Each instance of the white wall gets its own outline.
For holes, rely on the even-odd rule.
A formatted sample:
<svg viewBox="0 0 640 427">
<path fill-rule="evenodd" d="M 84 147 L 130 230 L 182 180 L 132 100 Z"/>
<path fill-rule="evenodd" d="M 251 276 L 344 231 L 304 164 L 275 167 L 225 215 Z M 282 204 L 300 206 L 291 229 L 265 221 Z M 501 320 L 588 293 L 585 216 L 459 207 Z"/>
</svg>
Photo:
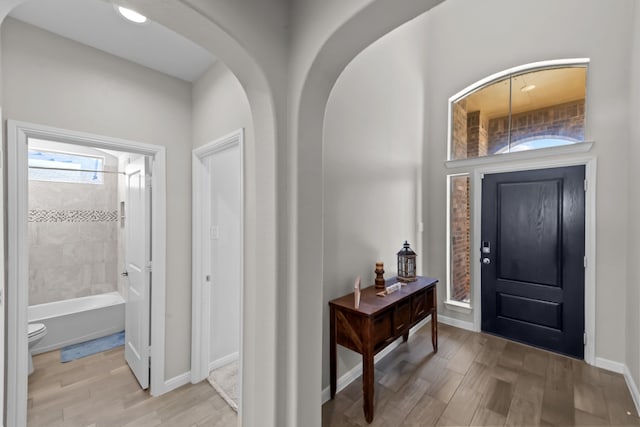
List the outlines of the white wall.
<svg viewBox="0 0 640 427">
<path fill-rule="evenodd" d="M 637 185 L 631 184 L 627 195 L 629 202 L 629 221 L 627 233 L 627 256 L 629 261 L 627 265 L 628 276 L 627 281 L 626 310 L 626 363 L 636 384 L 640 384 L 640 310 L 640 266 L 637 261 L 640 257 L 640 210 L 640 199 Z M 632 175 L 631 179 L 635 181 L 635 175 L 631 172 L 640 161 L 640 123 L 638 119 L 640 115 L 640 68 L 640 5 L 636 2 L 634 6 L 634 25 L 632 39 L 630 76 L 629 83 L 629 94 L 630 106 L 627 118 L 630 125 L 629 150 L 628 154 L 629 170 Z"/>
<path fill-rule="evenodd" d="M 190 121 L 191 89 L 189 84 L 35 28 L 7 17 L 2 26 L 2 76 L 4 117 L 24 121 L 166 146 L 167 170 L 167 284 L 165 378 L 169 379 L 190 370 L 190 291 L 191 262 L 190 258 L 191 232 L 190 168 L 191 136 Z"/>
<path fill-rule="evenodd" d="M 596 356 L 620 362 L 625 360 L 625 309 L 627 257 L 624 242 L 627 235 L 627 169 L 628 141 L 627 108 L 633 1 L 603 2 L 596 0 L 543 0 L 515 5 L 507 0 L 490 0 L 479 2 L 460 0 L 448 0 L 430 13 L 427 20 L 428 31 L 426 42 L 430 66 L 425 109 L 430 124 L 425 140 L 424 162 L 426 169 L 423 208 L 429 210 L 425 236 L 426 250 L 424 254 L 435 276 L 445 278 L 446 208 L 445 178 L 446 172 L 443 163 L 446 158 L 447 118 L 447 101 L 449 97 L 470 84 L 493 73 L 518 65 L 547 59 L 589 57 L 591 61 L 587 79 L 586 139 L 595 141 L 593 153 L 598 159 L 597 206 L 597 297 Z M 471 317 L 463 317 L 440 306 L 441 314 L 471 321 Z M 439 290 L 439 295 L 444 295 L 444 279 Z"/>
<path fill-rule="evenodd" d="M 193 147 L 194 149 L 241 128 L 245 129 L 245 143 L 253 152 L 254 134 L 250 106 L 245 92 L 237 79 L 222 62 L 217 61 L 192 85 L 192 124 Z"/>
<path fill-rule="evenodd" d="M 373 284 L 375 263 L 378 259 L 384 262 L 386 279 L 396 274 L 397 253 L 406 239 L 416 248 L 417 198 L 419 194 L 423 132 L 423 83 L 420 62 L 421 55 L 415 43 L 415 26 L 408 24 L 370 46 L 353 60 L 340 76 L 330 95 L 325 116 L 323 157 L 324 163 L 324 208 L 323 317 L 323 388 L 329 386 L 329 318 L 328 301 L 353 291 L 354 278 L 361 275 L 363 288 Z M 361 356 L 340 347 L 338 355 L 338 369 L 340 376 L 361 362 Z"/>
</svg>

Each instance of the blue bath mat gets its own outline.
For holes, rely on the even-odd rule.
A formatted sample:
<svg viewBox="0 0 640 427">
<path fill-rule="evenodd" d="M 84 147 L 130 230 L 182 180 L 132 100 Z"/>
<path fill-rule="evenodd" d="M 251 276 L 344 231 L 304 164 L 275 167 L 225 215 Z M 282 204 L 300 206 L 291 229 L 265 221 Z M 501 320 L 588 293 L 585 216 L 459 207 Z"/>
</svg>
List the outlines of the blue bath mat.
<svg viewBox="0 0 640 427">
<path fill-rule="evenodd" d="M 62 348 L 60 354 L 61 362 L 64 363 L 77 359 L 124 345 L 125 339 L 125 332 L 123 331 L 111 335 L 95 339 L 85 342 L 68 346 Z"/>
</svg>

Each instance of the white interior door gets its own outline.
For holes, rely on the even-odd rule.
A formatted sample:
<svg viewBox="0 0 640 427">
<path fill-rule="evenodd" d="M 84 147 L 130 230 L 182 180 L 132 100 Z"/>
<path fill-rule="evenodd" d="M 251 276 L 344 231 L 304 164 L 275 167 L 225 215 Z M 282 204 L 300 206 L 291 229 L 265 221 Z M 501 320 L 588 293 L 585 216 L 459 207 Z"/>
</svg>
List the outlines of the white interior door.
<svg viewBox="0 0 640 427">
<path fill-rule="evenodd" d="M 150 277 L 151 273 L 150 250 L 150 206 L 151 190 L 148 185 L 150 181 L 147 176 L 147 158 L 143 156 L 129 163 L 126 168 L 127 188 L 125 216 L 126 238 L 126 271 L 128 282 L 128 296 L 126 305 L 125 338 L 125 358 L 135 376 L 143 389 L 148 388 L 149 384 L 150 313 Z"/>
<path fill-rule="evenodd" d="M 208 218 L 210 227 L 210 247 L 211 299 L 209 364 L 210 370 L 238 359 L 240 343 L 240 324 L 242 281 L 243 258 L 242 239 L 242 167 L 241 146 L 237 144 L 211 154 L 206 160 L 210 176 L 210 192 L 209 196 L 210 206 Z"/>
</svg>

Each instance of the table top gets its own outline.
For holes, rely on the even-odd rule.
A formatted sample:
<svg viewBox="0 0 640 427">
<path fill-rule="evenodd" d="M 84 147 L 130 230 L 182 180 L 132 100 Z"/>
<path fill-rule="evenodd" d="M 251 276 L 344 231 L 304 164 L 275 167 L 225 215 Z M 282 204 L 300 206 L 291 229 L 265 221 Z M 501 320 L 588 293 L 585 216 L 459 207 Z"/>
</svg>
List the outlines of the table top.
<svg viewBox="0 0 640 427">
<path fill-rule="evenodd" d="M 384 310 L 391 305 L 416 292 L 422 289 L 435 286 L 439 279 L 428 277 L 418 276 L 416 281 L 408 283 L 399 290 L 383 297 L 377 295 L 377 293 L 383 290 L 377 289 L 373 286 L 361 289 L 361 295 L 359 308 L 357 310 L 354 306 L 355 301 L 353 292 L 336 299 L 329 301 L 329 304 L 361 315 L 372 316 Z M 386 287 L 397 282 L 397 276 L 386 280 Z"/>
</svg>

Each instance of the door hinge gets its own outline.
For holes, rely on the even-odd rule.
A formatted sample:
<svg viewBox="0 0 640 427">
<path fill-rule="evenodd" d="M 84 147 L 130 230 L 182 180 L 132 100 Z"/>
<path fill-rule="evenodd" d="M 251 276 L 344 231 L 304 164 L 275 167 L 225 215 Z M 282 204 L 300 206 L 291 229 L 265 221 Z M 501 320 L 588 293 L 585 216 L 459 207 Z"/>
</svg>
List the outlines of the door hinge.
<svg viewBox="0 0 640 427">
<path fill-rule="evenodd" d="M 587 343 L 587 334 L 585 331 L 583 334 L 583 344 L 586 345 Z"/>
<path fill-rule="evenodd" d="M 585 178 L 584 183 L 584 191 L 587 192 L 588 190 L 588 182 Z"/>
<path fill-rule="evenodd" d="M 584 268 L 587 268 L 588 263 L 587 260 L 587 256 L 584 256 L 583 259 L 583 264 Z"/>
<path fill-rule="evenodd" d="M 146 270 L 150 272 L 151 270 L 152 272 L 152 262 L 148 262 L 146 266 Z"/>
</svg>

